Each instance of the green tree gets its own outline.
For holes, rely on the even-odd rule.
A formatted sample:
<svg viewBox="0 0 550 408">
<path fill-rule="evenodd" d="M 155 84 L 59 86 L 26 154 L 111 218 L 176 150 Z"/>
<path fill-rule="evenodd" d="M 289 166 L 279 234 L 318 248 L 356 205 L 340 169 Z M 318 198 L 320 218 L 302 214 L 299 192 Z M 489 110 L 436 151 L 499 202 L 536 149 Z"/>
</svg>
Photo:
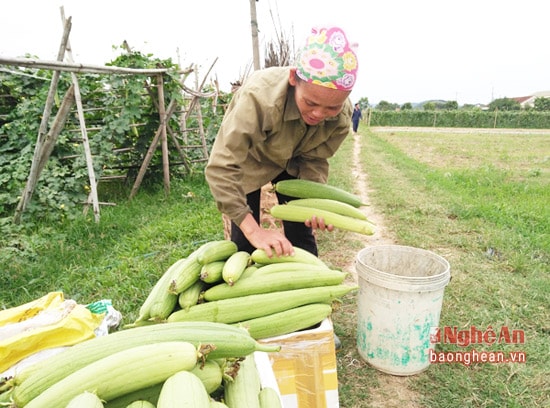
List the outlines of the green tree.
<svg viewBox="0 0 550 408">
<path fill-rule="evenodd" d="M 550 97 L 537 97 L 534 102 L 534 109 L 537 111 L 550 111 Z"/>
<path fill-rule="evenodd" d="M 360 109 L 363 110 L 367 109 L 369 106 L 369 102 L 367 97 L 361 97 L 357 103 L 359 103 Z"/>
<path fill-rule="evenodd" d="M 376 107 L 378 110 L 385 111 L 394 111 L 398 109 L 399 107 L 399 105 L 398 104 L 387 102 L 389 101 L 381 100 Z"/>
<path fill-rule="evenodd" d="M 458 102 L 456 101 L 446 101 L 443 105 L 443 109 L 448 110 L 457 110 L 458 108 Z"/>
<path fill-rule="evenodd" d="M 426 111 L 434 111 L 436 109 L 436 105 L 435 102 L 429 101 L 431 102 L 427 102 L 423 105 L 423 109 Z"/>
<path fill-rule="evenodd" d="M 402 105 L 401 106 L 401 110 L 412 110 L 413 108 L 412 103 L 408 102 L 407 102 Z"/>
<path fill-rule="evenodd" d="M 501 111 L 514 111 L 522 109 L 520 103 L 513 99 L 504 97 L 506 98 L 499 98 L 492 101 L 489 105 L 489 110 L 492 111 L 498 110 Z"/>
</svg>

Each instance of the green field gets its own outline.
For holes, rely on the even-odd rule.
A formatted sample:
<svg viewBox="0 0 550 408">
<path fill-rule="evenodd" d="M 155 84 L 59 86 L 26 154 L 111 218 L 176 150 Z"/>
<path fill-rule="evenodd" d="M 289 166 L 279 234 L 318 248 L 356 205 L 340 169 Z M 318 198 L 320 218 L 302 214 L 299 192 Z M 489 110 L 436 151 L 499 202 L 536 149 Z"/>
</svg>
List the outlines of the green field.
<svg viewBox="0 0 550 408">
<path fill-rule="evenodd" d="M 342 407 L 374 406 L 451 407 L 541 407 L 549 405 L 549 314 L 550 196 L 550 134 L 541 134 L 440 131 L 392 131 L 376 129 L 361 132 L 361 165 L 368 179 L 370 203 L 382 217 L 390 236 L 397 243 L 431 250 L 445 257 L 451 264 L 452 281 L 446 288 L 440 326 L 469 330 L 472 326 L 482 330 L 508 328 L 522 331 L 526 336 L 523 344 L 478 344 L 462 347 L 455 344 L 442 344 L 437 350 L 454 353 L 478 351 L 519 352 L 527 357 L 525 363 L 434 364 L 423 374 L 400 379 L 389 378 L 366 365 L 353 348 L 356 331 L 356 298 L 350 298 L 334 316 L 336 330 L 347 345 L 339 357 L 340 396 Z M 343 236 L 335 257 L 354 257 L 358 247 L 366 245 L 348 234 Z M 336 167 L 344 169 L 353 148 L 349 143 L 335 160 Z M 338 170 L 330 182 L 353 186 L 348 173 Z M 327 250 L 330 254 L 334 239 L 325 236 Z M 341 247 L 351 248 L 347 254 L 342 254 Z"/>
<path fill-rule="evenodd" d="M 389 239 L 397 243 L 431 250 L 445 257 L 451 264 L 452 281 L 446 288 L 440 325 L 468 329 L 473 327 L 498 330 L 503 327 L 524 331 L 526 340 L 521 344 L 481 344 L 475 349 L 502 352 L 521 351 L 528 357 L 526 363 L 435 364 L 422 374 L 401 379 L 382 374 L 361 360 L 355 346 L 357 310 L 355 295 L 348 295 L 332 315 L 335 329 L 344 346 L 337 354 L 340 401 L 340 407 L 550 407 L 550 326 L 550 282 L 548 273 L 550 260 L 550 134 L 439 131 L 417 132 L 360 129 L 360 168 L 366 175 L 370 208 L 382 221 Z M 101 207 L 101 222 L 96 224 L 91 215 L 55 224 L 31 220 L 20 227 L 4 220 L 0 248 L 0 308 L 16 306 L 55 290 L 63 291 L 66 297 L 85 304 L 102 299 L 110 299 L 128 324 L 136 318 L 139 306 L 160 274 L 176 260 L 188 254 L 204 242 L 223 238 L 223 223 L 200 173 L 185 180 L 173 180 L 171 194 L 166 198 L 160 185 L 157 191 L 142 191 L 131 201 L 127 201 L 128 191 L 100 188 L 100 201 L 117 202 L 115 207 Z M 320 257 L 335 266 L 351 271 L 354 259 L 359 249 L 376 241 L 372 238 L 337 231 L 319 234 Z M 350 169 L 355 145 L 351 136 L 332 161 L 332 170 L 329 182 L 352 191 L 358 191 L 357 178 Z M 450 352 L 471 350 L 454 344 L 443 344 L 440 350 Z"/>
</svg>

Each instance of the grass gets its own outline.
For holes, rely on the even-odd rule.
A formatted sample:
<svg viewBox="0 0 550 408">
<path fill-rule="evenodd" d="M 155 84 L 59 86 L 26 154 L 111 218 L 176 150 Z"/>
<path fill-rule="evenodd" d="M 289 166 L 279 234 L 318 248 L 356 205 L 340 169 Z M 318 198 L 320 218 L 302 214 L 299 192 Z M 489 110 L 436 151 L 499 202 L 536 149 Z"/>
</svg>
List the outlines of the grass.
<svg viewBox="0 0 550 408">
<path fill-rule="evenodd" d="M 383 215 L 388 227 L 400 244 L 429 249 L 447 258 L 451 264 L 452 281 L 446 289 L 440 327 L 451 326 L 467 329 L 473 325 L 484 330 L 491 327 L 498 331 L 502 326 L 525 331 L 526 344 L 515 345 L 497 344 L 476 346 L 476 348 L 497 351 L 524 351 L 527 355 L 527 364 L 480 364 L 467 367 L 457 364 L 439 364 L 410 379 L 408 386 L 416 392 L 421 407 L 541 407 L 550 405 L 548 376 L 549 358 L 549 301 L 550 207 L 549 171 L 550 139 L 548 135 L 524 135 L 388 132 L 362 131 L 361 161 L 373 191 L 369 200 Z M 368 367 L 351 363 L 359 360 L 357 353 L 350 347 L 354 342 L 355 320 L 354 298 L 350 298 L 334 318 L 336 331 L 345 338 L 347 354 L 339 359 L 339 377 L 341 384 L 341 407 L 369 406 L 369 394 L 357 384 L 376 390 L 382 375 Z M 472 349 L 445 344 L 443 350 L 458 351 Z M 349 246 L 348 256 L 354 256 L 356 242 L 352 239 Z M 339 183 L 346 173 L 337 173 L 331 182 Z M 348 243 L 340 241 L 339 248 L 346 248 Z"/>
<path fill-rule="evenodd" d="M 369 182 L 369 200 L 399 244 L 429 249 L 445 257 L 451 264 L 452 280 L 446 289 L 440 325 L 467 329 L 471 327 L 499 329 L 504 326 L 525 331 L 525 345 L 496 344 L 479 347 L 489 350 L 527 352 L 527 362 L 523 364 L 475 364 L 468 367 L 456 364 L 435 364 L 423 373 L 400 382 L 412 400 L 404 405 L 428 407 L 550 407 L 549 366 L 549 324 L 550 284 L 548 279 L 550 214 L 550 137 L 546 135 L 507 134 L 389 132 L 362 129 L 360 160 Z M 131 323 L 152 284 L 176 259 L 185 256 L 204 242 L 223 238 L 223 223 L 200 173 L 185 180 L 173 180 L 171 194 L 166 198 L 162 189 L 148 192 L 143 189 L 131 202 L 126 199 L 128 191 L 111 188 L 100 192 L 101 200 L 117 201 L 117 207 L 101 207 L 101 221 L 97 225 L 90 214 L 57 225 L 31 221 L 23 229 L 3 223 L 5 230 L 0 239 L 0 308 L 16 306 L 37 298 L 49 291 L 62 290 L 66 297 L 84 304 L 108 298 L 123 315 L 124 323 Z M 350 293 L 336 309 L 333 318 L 336 332 L 343 343 L 343 349 L 337 354 L 340 402 L 341 407 L 391 406 L 399 389 L 387 388 L 388 378 L 364 362 L 356 351 L 356 295 Z M 337 267 L 348 267 L 365 243 L 364 238 L 351 233 L 334 232 L 319 235 L 320 257 Z M 350 137 L 332 160 L 330 182 L 353 192 L 356 179 L 350 171 L 353 143 Z M 443 344 L 442 350 L 452 351 L 469 350 L 452 344 Z M 386 405 L 376 405 L 382 396 Z"/>
<path fill-rule="evenodd" d="M 174 180 L 171 193 L 167 198 L 162 190 L 155 192 L 141 192 L 138 198 L 128 201 L 120 195 L 117 207 L 102 207 L 100 223 L 95 223 L 91 215 L 56 225 L 37 225 L 5 239 L 4 245 L 0 250 L 0 258 L 2 266 L 0 304 L 2 308 L 17 305 L 36 298 L 39 294 L 60 289 L 69 297 L 83 304 L 102 299 L 112 299 L 114 306 L 123 313 L 126 322 L 130 322 L 137 317 L 137 309 L 154 282 L 175 260 L 185 256 L 204 242 L 223 238 L 223 224 L 201 174 L 184 181 Z"/>
</svg>

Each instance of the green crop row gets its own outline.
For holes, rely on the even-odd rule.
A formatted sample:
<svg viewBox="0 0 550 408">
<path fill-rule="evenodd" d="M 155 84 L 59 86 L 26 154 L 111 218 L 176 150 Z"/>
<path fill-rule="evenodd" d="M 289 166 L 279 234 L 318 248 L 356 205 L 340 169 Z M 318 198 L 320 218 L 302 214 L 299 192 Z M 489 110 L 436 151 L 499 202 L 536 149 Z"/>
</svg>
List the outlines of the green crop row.
<svg viewBox="0 0 550 408">
<path fill-rule="evenodd" d="M 497 111 L 491 112 L 487 111 L 475 110 L 421 111 L 416 110 L 388 111 L 372 110 L 365 118 L 368 122 L 370 126 L 401 126 L 424 127 L 500 128 L 545 129 L 550 128 L 550 112 L 526 111 L 513 112 L 509 111 Z"/>
</svg>

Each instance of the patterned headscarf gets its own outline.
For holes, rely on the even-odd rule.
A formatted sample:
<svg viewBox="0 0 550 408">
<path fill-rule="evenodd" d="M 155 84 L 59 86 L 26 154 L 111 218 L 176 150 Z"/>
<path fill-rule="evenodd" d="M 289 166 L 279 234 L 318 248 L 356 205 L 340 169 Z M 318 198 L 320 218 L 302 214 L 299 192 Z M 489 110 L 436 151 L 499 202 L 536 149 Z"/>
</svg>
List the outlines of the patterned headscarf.
<svg viewBox="0 0 550 408">
<path fill-rule="evenodd" d="M 356 48 L 356 44 L 350 44 L 343 30 L 338 27 L 329 27 L 325 28 L 314 28 L 311 35 L 307 39 L 306 44 L 299 54 L 297 61 L 297 74 L 302 80 L 329 88 L 350 91 L 355 84 L 358 66 L 357 56 L 352 48 Z"/>
</svg>

